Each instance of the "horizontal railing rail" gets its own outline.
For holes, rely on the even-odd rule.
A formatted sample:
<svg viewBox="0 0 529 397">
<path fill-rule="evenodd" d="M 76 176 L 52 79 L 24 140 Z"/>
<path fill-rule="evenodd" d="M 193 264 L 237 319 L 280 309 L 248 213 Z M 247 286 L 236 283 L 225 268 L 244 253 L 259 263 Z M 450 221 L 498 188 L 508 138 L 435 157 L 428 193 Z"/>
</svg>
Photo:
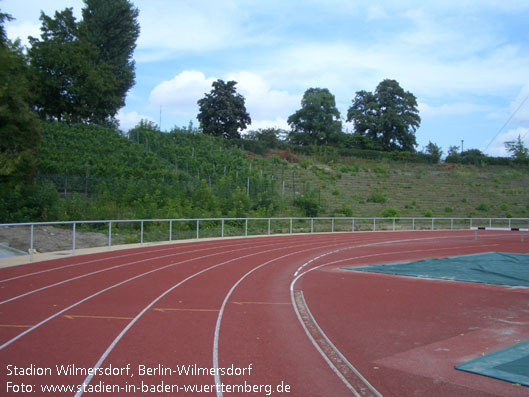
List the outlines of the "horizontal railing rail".
<svg viewBox="0 0 529 397">
<path fill-rule="evenodd" d="M 46 222 L 14 223 L 0 224 L 0 228 L 29 227 L 28 250 L 31 262 L 35 253 L 34 244 L 35 228 L 47 226 L 72 226 L 71 245 L 72 255 L 77 251 L 76 237 L 78 226 L 83 225 L 109 225 L 104 227 L 107 237 L 108 248 L 112 247 L 113 227 L 130 224 L 139 225 L 139 234 L 137 242 L 143 245 L 146 225 L 155 223 L 162 224 L 167 223 L 168 227 L 167 234 L 158 241 L 174 241 L 174 225 L 187 223 L 186 227 L 180 231 L 179 239 L 198 239 L 202 237 L 217 237 L 224 238 L 228 235 L 236 237 L 246 237 L 251 234 L 258 235 L 328 232 L 386 231 L 409 230 L 454 230 L 471 229 L 478 227 L 529 228 L 529 218 L 471 218 L 411 217 L 388 218 L 384 217 L 287 217 L 251 218 L 235 217 L 233 218 L 194 218 L 160 219 L 110 220 L 93 220 Z M 211 222 L 216 224 L 217 232 L 211 232 Z M 200 231 L 210 231 L 205 236 Z M 233 223 L 238 223 L 234 228 Z"/>
</svg>

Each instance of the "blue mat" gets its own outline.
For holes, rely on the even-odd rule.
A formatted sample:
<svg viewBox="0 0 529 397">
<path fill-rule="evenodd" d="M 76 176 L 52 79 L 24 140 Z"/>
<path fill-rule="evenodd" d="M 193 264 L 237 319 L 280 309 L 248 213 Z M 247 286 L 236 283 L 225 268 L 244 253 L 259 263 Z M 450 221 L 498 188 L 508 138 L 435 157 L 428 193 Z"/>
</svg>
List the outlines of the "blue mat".
<svg viewBox="0 0 529 397">
<path fill-rule="evenodd" d="M 522 385 L 529 386 L 529 342 L 527 342 L 468 362 L 455 367 L 456 369 L 495 378 Z"/>
<path fill-rule="evenodd" d="M 435 258 L 411 262 L 355 267 L 346 267 L 345 269 L 357 271 L 382 273 L 427 278 L 494 284 L 529 287 L 529 254 L 521 254 L 494 252 L 443 258 Z"/>
</svg>

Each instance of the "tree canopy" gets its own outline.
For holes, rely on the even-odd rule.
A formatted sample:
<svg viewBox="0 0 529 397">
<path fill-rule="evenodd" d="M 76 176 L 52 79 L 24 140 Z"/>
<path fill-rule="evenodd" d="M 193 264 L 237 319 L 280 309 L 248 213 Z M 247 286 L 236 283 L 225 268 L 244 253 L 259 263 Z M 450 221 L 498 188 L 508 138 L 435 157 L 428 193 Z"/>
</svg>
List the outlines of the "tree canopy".
<svg viewBox="0 0 529 397">
<path fill-rule="evenodd" d="M 0 42 L 0 183 L 27 183 L 35 173 L 38 162 L 38 148 L 41 136 L 41 123 L 37 116 L 32 110 L 30 104 L 31 99 L 28 84 L 28 72 L 22 49 L 16 44 L 11 43 L 4 35 L 3 22 L 10 19 L 6 14 L 0 14 L 0 30 L 2 36 Z"/>
<path fill-rule="evenodd" d="M 127 0 L 116 0 L 108 1 L 86 0 L 82 21 L 76 21 L 71 8 L 55 13 L 54 18 L 41 13 L 41 38 L 30 37 L 31 47 L 28 52 L 31 66 L 33 71 L 32 88 L 35 94 L 35 105 L 40 115 L 46 120 L 63 120 L 70 123 L 89 122 L 102 125 L 112 123 L 117 112 L 124 104 L 126 93 L 134 83 L 134 64 L 131 59 L 139 31 L 137 20 L 138 12 Z"/>
<path fill-rule="evenodd" d="M 358 91 L 352 105 L 348 110 L 347 121 L 353 121 L 356 134 L 368 137 L 379 145 L 384 150 L 414 151 L 416 144 L 415 132 L 419 126 L 421 121 L 418 110 L 416 97 L 411 93 L 403 90 L 396 80 L 385 79 L 379 84 L 374 93 L 363 91 Z"/>
<path fill-rule="evenodd" d="M 236 91 L 235 87 L 238 82 L 232 81 L 225 82 L 219 79 L 213 83 L 211 92 L 198 101 L 199 111 L 197 117 L 204 133 L 216 136 L 221 136 L 225 138 L 240 138 L 240 131 L 245 129 L 251 122 L 250 116 L 246 110 L 244 97 Z"/>
<path fill-rule="evenodd" d="M 107 64 L 116 77 L 115 96 L 120 99 L 119 107 L 125 106 L 124 99 L 129 89 L 135 84 L 135 64 L 132 57 L 140 31 L 138 20 L 139 12 L 128 0 L 84 0 L 86 6 L 82 11 L 83 19 L 82 23 L 86 30 L 86 39 L 99 50 L 98 58 Z"/>
<path fill-rule="evenodd" d="M 335 98 L 327 88 L 309 88 L 305 92 L 301 102 L 301 108 L 288 118 L 288 122 L 293 131 L 289 135 L 289 139 L 292 143 L 300 145 L 322 145 L 330 143 L 336 135 L 341 132 L 342 126 L 340 119 L 340 114 L 336 106 Z"/>
<path fill-rule="evenodd" d="M 529 149 L 525 145 L 519 134 L 517 140 L 509 141 L 505 142 L 505 147 L 514 159 L 520 160 L 524 160 L 529 159 Z"/>
</svg>

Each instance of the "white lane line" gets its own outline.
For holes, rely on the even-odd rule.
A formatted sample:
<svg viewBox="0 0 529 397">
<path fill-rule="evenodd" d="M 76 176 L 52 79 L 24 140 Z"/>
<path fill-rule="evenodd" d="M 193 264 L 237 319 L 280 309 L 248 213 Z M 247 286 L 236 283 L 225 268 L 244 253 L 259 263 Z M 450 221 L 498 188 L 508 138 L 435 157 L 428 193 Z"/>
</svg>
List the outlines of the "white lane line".
<svg viewBox="0 0 529 397">
<path fill-rule="evenodd" d="M 382 396 L 347 360 L 340 352 L 330 341 L 314 319 L 308 308 L 304 299 L 302 291 L 295 291 L 291 298 L 296 313 L 307 335 L 315 347 L 331 368 L 342 381 L 353 393 L 357 397 L 374 395 L 380 397 Z"/>
<path fill-rule="evenodd" d="M 358 386 L 358 380 L 360 380 L 377 396 L 382 396 L 348 361 L 338 349 L 334 345 L 321 329 L 310 312 L 301 291 L 295 291 L 295 285 L 298 280 L 306 274 L 317 269 L 342 262 L 370 257 L 408 253 L 432 251 L 451 250 L 463 248 L 468 248 L 487 247 L 492 245 L 486 244 L 479 245 L 425 249 L 417 250 L 397 251 L 386 253 L 371 254 L 348 258 L 334 261 L 317 266 L 299 274 L 299 270 L 313 262 L 312 260 L 307 262 L 299 268 L 293 281 L 290 286 L 291 299 L 297 316 L 307 335 L 315 347 L 336 374 L 355 395 L 359 393 L 351 383 L 355 384 L 361 394 L 359 395 L 367 395 L 365 389 L 362 385 Z M 347 371 L 343 372 L 344 364 L 354 376 Z M 412 239 L 413 241 L 420 240 L 429 240 L 432 238 L 425 238 L 421 239 Z M 328 255 L 337 251 L 333 251 L 326 254 Z M 320 258 L 327 255 L 324 254 L 319 256 Z M 349 382 L 348 378 L 352 378 L 352 382 Z M 376 243 L 368 245 L 378 245 Z"/>
<path fill-rule="evenodd" d="M 139 263 L 168 258 L 170 257 L 193 253 L 198 252 L 206 251 L 215 248 L 213 247 L 211 248 L 188 251 L 181 253 L 176 253 L 160 256 L 155 257 L 151 257 L 137 261 L 129 262 L 123 264 L 110 267 L 87 273 L 65 280 L 55 283 L 33 290 L 27 292 L 0 302 L 0 305 L 13 301 L 38 292 L 54 287 L 89 276 L 108 271 L 123 267 L 134 265 Z M 239 250 L 256 248 L 254 246 L 248 246 Z M 239 246 L 235 244 L 226 247 Z M 273 244 L 261 245 L 264 246 L 268 246 Z M 227 252 L 233 252 L 232 250 Z"/>
<path fill-rule="evenodd" d="M 91 373 L 97 373 L 96 369 L 100 367 L 113 349 L 125 334 L 144 313 L 162 298 L 179 286 L 191 279 L 214 268 L 239 260 L 253 256 L 260 255 L 276 251 L 290 248 L 290 244 L 289 246 L 271 249 L 272 250 L 262 251 L 231 259 L 202 270 L 188 277 L 172 287 L 155 299 L 138 314 L 121 332 L 102 355 L 94 367 L 94 371 Z M 84 380 L 83 385 L 88 385 L 94 376 L 90 375 Z M 313 250 L 321 247 L 313 248 L 297 252 L 296 253 Z M 82 391 L 79 391 L 75 396 L 82 396 Z M 282 257 L 266 262 L 269 263 Z M 302 244 L 299 246 L 308 245 L 313 245 L 311 244 Z M 257 269 L 255 268 L 248 273 L 250 273 Z M 295 253 L 284 255 L 287 256 L 292 255 Z M 227 301 L 226 297 L 223 307 Z M 218 320 L 217 322 L 220 328 L 220 323 Z M 263 265 L 257 266 L 259 267 L 264 266 Z"/>
<path fill-rule="evenodd" d="M 319 246 L 297 251 L 274 258 L 255 267 L 244 275 L 234 284 L 225 297 L 220 309 L 219 312 L 215 329 L 213 347 L 213 366 L 215 370 L 215 375 L 214 375 L 217 397 L 223 397 L 220 377 L 218 369 L 219 367 L 219 343 L 220 329 L 224 310 L 232 294 L 236 288 L 244 279 L 257 270 L 273 262 L 283 259 L 287 257 L 317 249 L 341 245 L 348 242 L 344 241 L 342 242 L 325 246 Z"/>
<path fill-rule="evenodd" d="M 381 245 L 391 245 L 397 243 L 411 242 L 418 241 L 430 240 L 445 239 L 450 239 L 455 237 L 453 236 L 443 236 L 445 237 L 436 236 L 436 237 L 404 239 L 385 241 L 378 241 L 371 243 L 371 242 L 353 246 L 348 247 L 330 252 L 325 253 L 314 258 L 305 263 L 298 268 L 294 274 L 294 277 L 297 277 L 303 269 L 309 265 L 319 259 L 326 256 L 346 250 L 349 250 L 359 248 L 369 247 Z"/>
<path fill-rule="evenodd" d="M 120 255 L 112 256 L 71 264 L 34 272 L 20 275 L 5 279 L 0 280 L 0 283 L 4 283 L 10 281 L 53 271 L 66 269 L 67 268 L 90 264 L 99 262 L 108 261 L 116 259 L 120 259 L 132 256 L 138 256 L 143 254 L 158 253 L 162 251 L 175 250 L 178 248 L 191 248 L 188 246 L 178 245 L 169 247 L 149 250 L 143 250 L 136 252 Z M 203 248 L 196 250 L 178 252 L 174 253 L 173 255 L 179 255 L 214 249 L 219 247 L 213 247 Z M 222 246 L 222 248 L 227 248 L 235 246 L 240 246 L 240 244 L 231 244 Z"/>
<path fill-rule="evenodd" d="M 221 322 L 225 307 L 231 295 L 237 286 L 249 275 L 260 268 L 274 261 L 299 253 L 322 248 L 342 245 L 348 241 L 343 241 L 336 244 L 316 247 L 291 253 L 268 261 L 254 268 L 247 273 L 234 284 L 226 296 L 220 309 L 215 330 L 213 348 L 213 366 L 215 370 L 215 376 L 214 374 L 217 397 L 221 397 L 223 396 L 220 377 L 218 369 L 219 367 L 218 361 L 219 338 Z M 383 244 L 388 244 L 388 242 L 379 242 L 377 238 L 376 243 L 364 244 L 356 246 L 351 246 L 327 252 L 309 260 L 296 271 L 296 274 L 300 272 L 303 268 L 317 259 L 330 254 L 346 250 L 360 247 Z M 396 240 L 392 242 L 404 242 L 409 240 Z M 297 280 L 301 275 L 296 278 Z"/>
<path fill-rule="evenodd" d="M 244 248 L 242 249 L 234 250 L 211 254 L 195 258 L 192 258 L 178 262 L 169 264 L 137 275 L 113 285 L 99 291 L 77 302 L 54 314 L 43 320 L 37 324 L 6 342 L 0 346 L 0 351 L 25 335 L 31 332 L 55 318 L 75 307 L 105 292 L 139 278 L 177 265 L 190 262 L 223 254 L 236 252 L 244 250 L 249 248 Z"/>
<path fill-rule="evenodd" d="M 100 358 L 93 368 L 92 375 L 87 376 L 83 382 L 83 386 L 79 388 L 79 390 L 75 396 L 78 397 L 83 394 L 82 390 L 90 383 L 94 375 L 106 359 L 111 352 L 126 333 L 144 314 L 148 310 L 160 300 L 172 291 L 186 282 L 203 273 L 226 264 L 253 256 L 264 254 L 278 250 L 284 249 L 289 247 L 283 247 L 266 251 L 262 251 L 235 258 L 216 264 L 191 275 L 168 289 L 156 298 L 140 312 L 138 314 L 120 333 L 109 346 Z"/>
</svg>

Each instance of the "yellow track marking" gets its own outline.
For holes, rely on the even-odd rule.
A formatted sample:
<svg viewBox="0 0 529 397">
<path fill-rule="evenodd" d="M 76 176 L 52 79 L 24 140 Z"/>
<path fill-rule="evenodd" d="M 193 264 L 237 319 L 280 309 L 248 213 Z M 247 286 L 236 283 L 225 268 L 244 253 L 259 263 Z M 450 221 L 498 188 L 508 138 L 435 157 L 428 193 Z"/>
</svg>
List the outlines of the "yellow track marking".
<svg viewBox="0 0 529 397">
<path fill-rule="evenodd" d="M 134 318 L 132 317 L 127 317 L 109 316 L 105 316 L 85 315 L 63 315 L 63 317 L 67 318 L 72 320 L 76 318 L 80 318 L 99 319 L 105 319 L 124 320 L 131 320 Z"/>
<path fill-rule="evenodd" d="M 248 305 L 252 304 L 257 305 L 288 305 L 292 304 L 289 302 L 239 302 L 234 301 L 233 304 L 242 305 Z"/>
<path fill-rule="evenodd" d="M 199 312 L 217 312 L 220 310 L 216 309 L 204 309 L 186 308 L 154 308 L 155 311 L 163 312 L 168 311 L 180 311 Z"/>
</svg>

